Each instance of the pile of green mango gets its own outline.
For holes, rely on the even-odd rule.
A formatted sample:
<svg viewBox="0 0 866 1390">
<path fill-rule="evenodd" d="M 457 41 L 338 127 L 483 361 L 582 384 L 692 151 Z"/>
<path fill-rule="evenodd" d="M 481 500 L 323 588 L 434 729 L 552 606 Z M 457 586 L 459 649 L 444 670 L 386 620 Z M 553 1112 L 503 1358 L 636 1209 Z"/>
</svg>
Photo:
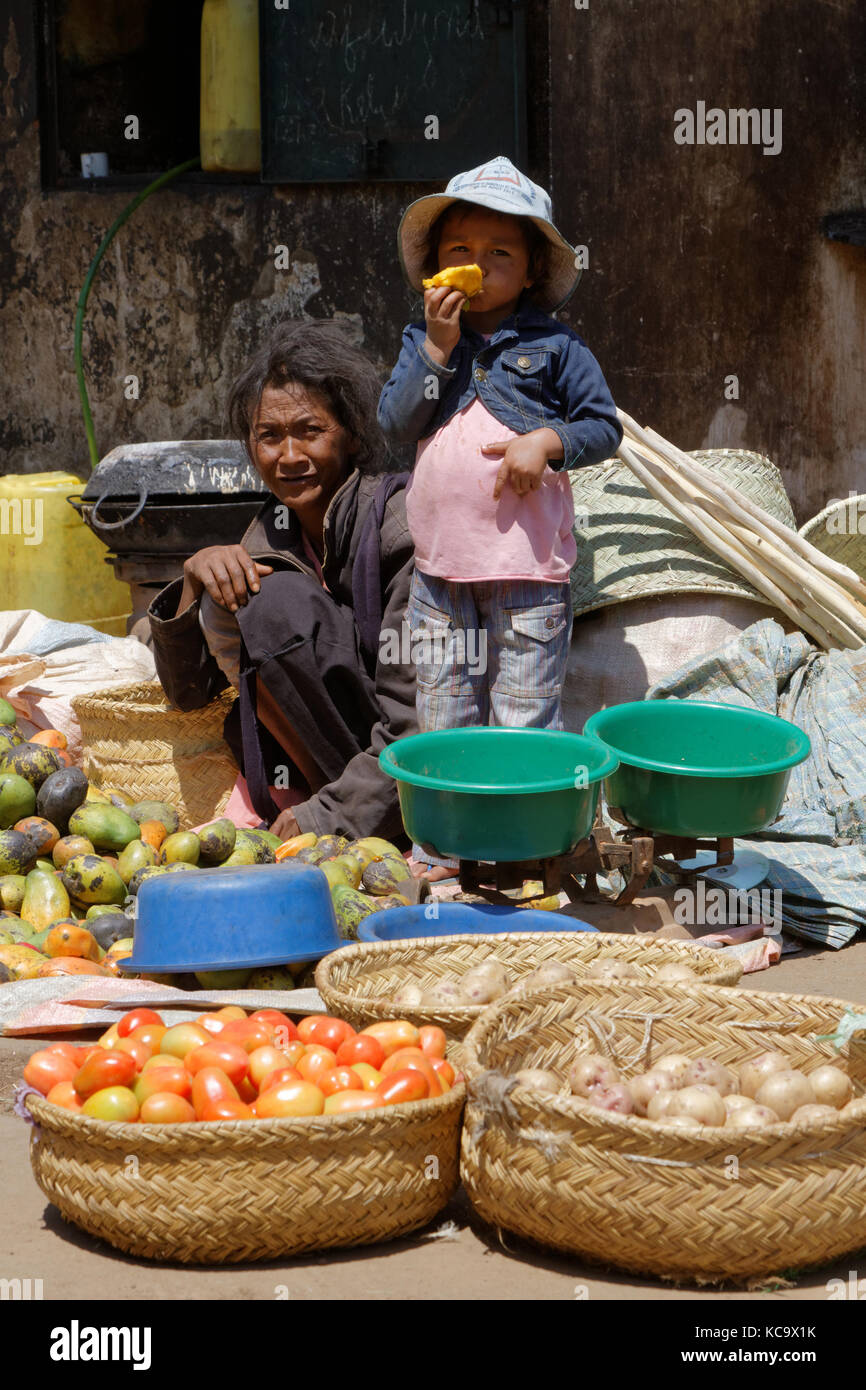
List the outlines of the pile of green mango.
<svg viewBox="0 0 866 1390">
<path fill-rule="evenodd" d="M 278 857 L 316 865 L 328 880 L 340 932 L 345 940 L 357 940 L 359 922 L 372 912 L 391 907 L 410 905 L 415 898 L 403 890 L 412 882 L 412 874 L 402 853 L 393 843 L 375 836 L 350 841 L 345 837 L 330 835 L 319 837 L 310 832 L 284 842 Z"/>
</svg>

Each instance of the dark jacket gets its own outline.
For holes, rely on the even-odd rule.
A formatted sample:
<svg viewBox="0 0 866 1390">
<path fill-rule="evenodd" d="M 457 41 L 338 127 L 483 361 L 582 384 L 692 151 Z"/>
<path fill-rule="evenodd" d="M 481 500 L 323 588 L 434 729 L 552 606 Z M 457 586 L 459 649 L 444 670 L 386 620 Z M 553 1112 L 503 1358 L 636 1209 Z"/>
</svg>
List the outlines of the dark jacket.
<svg viewBox="0 0 866 1390">
<path fill-rule="evenodd" d="M 292 809 L 302 831 L 327 834 L 338 824 L 370 827 L 358 833 L 398 833 L 401 825 L 395 782 L 379 769 L 377 758 L 382 748 L 395 739 L 417 732 L 414 665 L 376 661 L 374 674 L 376 697 L 381 716 L 371 731 L 370 747 L 350 760 L 341 776 Z M 175 618 L 183 581 L 177 579 L 157 596 L 149 611 L 157 673 L 169 702 L 183 711 L 202 707 L 226 686 L 225 677 L 208 650 L 199 626 L 197 601 Z M 336 493 L 325 515 L 323 573 L 328 590 L 339 604 L 352 606 L 352 573 L 363 523 L 382 478 L 354 472 Z M 408 601 L 414 554 L 405 516 L 405 497 L 402 489 L 388 499 L 380 534 L 383 628 L 400 633 Z M 293 567 L 313 575 L 302 541 L 300 524 L 294 514 L 269 497 L 241 541 L 252 557 L 279 568 Z M 283 530 L 276 523 L 287 516 L 289 525 Z"/>
<path fill-rule="evenodd" d="M 496 419 L 519 435 L 546 426 L 558 433 L 565 457 L 548 461 L 554 471 L 598 463 L 614 455 L 622 439 L 622 428 L 601 368 L 588 347 L 576 333 L 524 300 L 514 315 L 504 321 L 488 341 L 465 324 L 446 366 L 436 364 L 425 353 L 426 322 L 411 322 L 404 331 L 400 356 L 381 394 L 378 415 L 380 425 L 392 443 L 415 442 L 434 433 L 477 396 Z"/>
</svg>

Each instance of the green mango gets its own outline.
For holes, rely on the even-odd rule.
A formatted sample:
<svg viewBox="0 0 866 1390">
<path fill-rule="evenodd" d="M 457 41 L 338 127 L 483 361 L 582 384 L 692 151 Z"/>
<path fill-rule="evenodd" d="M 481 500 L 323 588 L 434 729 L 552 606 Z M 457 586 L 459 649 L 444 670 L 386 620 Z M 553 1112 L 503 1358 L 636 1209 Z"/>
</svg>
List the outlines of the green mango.
<svg viewBox="0 0 866 1390">
<path fill-rule="evenodd" d="M 18 875 L 27 870 L 35 856 L 33 840 L 26 834 L 12 829 L 0 830 L 0 876 L 11 875 Z"/>
<path fill-rule="evenodd" d="M 295 863 L 304 863 L 316 866 L 320 865 L 327 857 L 318 845 L 303 848 L 293 857 Z"/>
<path fill-rule="evenodd" d="M 41 869 L 35 869 L 27 875 L 24 899 L 21 909 L 21 920 L 30 924 L 37 932 L 41 931 L 69 915 L 70 904 L 68 893 L 52 866 L 51 872 L 47 872 Z"/>
<path fill-rule="evenodd" d="M 4 725 L 0 725 L 0 757 L 9 750 L 19 746 L 24 742 L 24 738 L 17 728 Z"/>
<path fill-rule="evenodd" d="M 397 892 L 375 898 L 376 910 L 380 911 L 391 908 L 408 906 L 412 905 L 409 898 Z"/>
<path fill-rule="evenodd" d="M 243 828 L 243 834 L 248 837 L 257 840 L 268 847 L 274 850 L 279 849 L 282 843 L 279 837 L 269 830 L 261 828 Z"/>
<path fill-rule="evenodd" d="M 399 884 L 413 878 L 407 862 L 400 856 L 389 856 L 373 862 L 363 871 L 362 882 L 364 890 L 376 896 L 382 896 L 399 891 Z"/>
<path fill-rule="evenodd" d="M 360 848 L 371 853 L 377 858 L 397 857 L 402 858 L 401 851 L 393 843 L 378 837 L 364 837 L 353 842 L 351 848 Z"/>
<path fill-rule="evenodd" d="M 157 854 L 153 847 L 144 843 L 139 838 L 129 842 L 123 849 L 118 857 L 118 873 L 127 886 L 134 873 L 141 868 L 155 865 L 157 861 Z"/>
<path fill-rule="evenodd" d="M 12 705 L 4 698 L 0 696 L 0 726 L 15 726 L 17 721 L 16 713 Z"/>
<path fill-rule="evenodd" d="M 159 875 L 187 871 L 198 871 L 197 866 L 181 861 L 171 863 L 146 866 L 134 872 L 127 886 L 127 893 L 131 896 L 137 896 L 142 883 L 151 877 Z"/>
<path fill-rule="evenodd" d="M 198 833 L 200 848 L 200 862 L 209 865 L 219 865 L 231 854 L 235 847 L 236 839 L 236 827 L 228 818 L 222 818 L 203 827 Z"/>
<path fill-rule="evenodd" d="M 11 912 L 19 913 L 24 900 L 26 877 L 21 874 L 8 874 L 0 877 L 0 907 Z"/>
<path fill-rule="evenodd" d="M 342 854 L 326 862 L 341 869 L 346 875 L 349 881 L 349 886 L 355 889 L 359 888 L 364 867 L 359 858 L 355 857 L 351 858 L 346 854 Z"/>
<path fill-rule="evenodd" d="M 344 940 L 357 940 L 357 929 L 361 920 L 372 912 L 376 911 L 378 906 L 377 902 L 352 888 L 338 886 L 332 890 L 332 898 L 338 927 Z"/>
<path fill-rule="evenodd" d="M 73 858 L 67 863 L 60 876 L 63 885 L 70 897 L 81 905 L 102 904 L 122 904 L 127 896 L 127 888 L 118 872 L 98 856 L 84 854 Z"/>
<path fill-rule="evenodd" d="M 236 846 L 230 855 L 222 863 L 219 867 L 224 868 L 255 864 L 259 862 L 256 847 L 249 843 L 245 843 Z"/>
<path fill-rule="evenodd" d="M 160 863 L 167 864 L 183 862 L 194 866 L 198 864 L 200 856 L 200 842 L 198 836 L 192 831 L 178 832 L 168 835 L 161 845 L 160 854 Z"/>
<path fill-rule="evenodd" d="M 69 834 L 84 836 L 90 840 L 98 851 L 120 852 L 133 840 L 140 838 L 140 829 L 138 823 L 124 811 L 109 804 L 86 801 L 70 815 L 68 823 Z"/>
<path fill-rule="evenodd" d="M 209 971 L 195 972 L 196 979 L 204 990 L 241 990 L 245 988 L 252 972 L 248 969 L 241 969 L 237 970 Z"/>
<path fill-rule="evenodd" d="M 326 859 L 331 859 L 340 854 L 348 847 L 350 842 L 347 837 L 336 835 L 325 835 L 317 839 L 316 844 L 316 849 L 321 849 Z"/>
<path fill-rule="evenodd" d="M 339 886 L 350 887 L 357 887 L 357 884 L 352 881 L 347 868 L 336 861 L 326 860 L 317 866 L 324 875 L 328 881 L 329 887 L 332 890 Z"/>
<path fill-rule="evenodd" d="M 353 860 L 359 863 L 361 874 L 367 866 L 380 856 L 376 854 L 356 841 L 338 856 L 341 860 Z"/>
<path fill-rule="evenodd" d="M 251 990 L 293 990 L 295 986 L 294 978 L 288 968 L 284 966 L 257 967 L 250 975 L 244 988 Z"/>
<path fill-rule="evenodd" d="M 7 945 L 14 944 L 14 938 L 11 932 L 1 927 L 0 928 L 0 944 Z"/>
<path fill-rule="evenodd" d="M 244 828 L 236 831 L 235 852 L 244 846 L 249 846 L 255 854 L 255 863 L 276 863 L 274 849 L 261 838 L 262 832 L 255 831 Z"/>
<path fill-rule="evenodd" d="M 130 809 L 129 813 L 139 824 L 147 820 L 155 820 L 160 822 L 165 828 L 168 835 L 178 832 L 179 826 L 179 818 L 174 808 L 167 803 L 155 800 L 144 800 L 133 805 Z"/>
<path fill-rule="evenodd" d="M 23 742 L 15 747 L 7 748 L 0 758 L 0 773 L 13 773 L 25 779 L 37 791 L 49 777 L 64 766 L 56 750 L 41 744 Z"/>
<path fill-rule="evenodd" d="M 14 773 L 0 773 L 0 829 L 8 829 L 21 819 L 32 816 L 36 808 L 36 791 L 26 779 Z"/>
</svg>

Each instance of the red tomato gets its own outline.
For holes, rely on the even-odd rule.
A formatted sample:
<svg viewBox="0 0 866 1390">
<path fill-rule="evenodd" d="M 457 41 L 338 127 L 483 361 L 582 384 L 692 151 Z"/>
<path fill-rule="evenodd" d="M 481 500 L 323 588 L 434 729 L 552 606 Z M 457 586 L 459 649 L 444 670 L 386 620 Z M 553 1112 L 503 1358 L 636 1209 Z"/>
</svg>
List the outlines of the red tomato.
<svg viewBox="0 0 866 1390">
<path fill-rule="evenodd" d="M 156 1053 L 149 1058 L 142 1068 L 142 1074 L 147 1073 L 155 1069 L 179 1066 L 183 1068 L 184 1064 L 182 1059 L 174 1055 L 160 1053 Z"/>
<path fill-rule="evenodd" d="M 136 1078 L 132 1088 L 140 1105 L 152 1095 L 159 1093 L 172 1093 L 189 1100 L 192 1088 L 192 1077 L 180 1061 L 173 1066 L 166 1066 L 153 1070 L 145 1070 Z"/>
<path fill-rule="evenodd" d="M 169 1054 L 181 1059 L 185 1057 L 188 1052 L 197 1047 L 212 1040 L 212 1036 L 205 1029 L 194 1023 L 183 1023 L 169 1027 L 160 1042 L 160 1051 L 164 1054 Z"/>
<path fill-rule="evenodd" d="M 255 1118 L 249 1105 L 239 1099 L 227 1099 L 212 1101 L 205 1104 L 201 1113 L 197 1118 L 203 1121 L 220 1121 Z"/>
<path fill-rule="evenodd" d="M 318 1086 L 306 1080 L 301 1080 L 271 1087 L 259 1096 L 252 1106 L 253 1115 L 257 1118 L 275 1118 L 317 1115 L 323 1113 L 325 1098 Z"/>
<path fill-rule="evenodd" d="M 108 1088 L 126 1088 L 134 1079 L 138 1068 L 135 1059 L 127 1052 L 113 1049 L 103 1051 L 90 1057 L 77 1072 L 73 1079 L 76 1091 L 83 1101 L 98 1091 Z"/>
<path fill-rule="evenodd" d="M 140 1122 L 159 1124 L 188 1123 L 195 1120 L 195 1112 L 188 1100 L 173 1092 L 159 1091 L 146 1098 L 141 1104 L 139 1115 Z"/>
<path fill-rule="evenodd" d="M 428 1086 L 428 1094 L 432 1097 L 443 1094 L 443 1090 L 438 1077 L 429 1059 L 418 1049 L 402 1049 L 388 1057 L 382 1067 L 382 1079 L 406 1068 L 420 1072 L 426 1079 Z"/>
<path fill-rule="evenodd" d="M 365 1091 L 374 1091 L 382 1079 L 382 1073 L 377 1069 L 364 1062 L 353 1063 L 350 1069 L 357 1073 L 361 1080 Z"/>
<path fill-rule="evenodd" d="M 162 1039 L 168 1029 L 163 1024 L 145 1024 L 138 1027 L 129 1035 L 133 1040 L 142 1042 L 150 1049 L 151 1053 L 159 1053 Z"/>
<path fill-rule="evenodd" d="M 242 1079 L 237 1085 L 238 1094 L 241 1101 L 250 1104 L 257 1098 L 258 1092 L 258 1087 L 254 1084 L 249 1075 Z"/>
<path fill-rule="evenodd" d="M 137 1069 L 140 1070 L 153 1054 L 152 1049 L 144 1044 L 141 1040 L 128 1036 L 119 1039 L 117 1046 L 114 1050 L 127 1053 L 133 1057 L 136 1062 Z"/>
<path fill-rule="evenodd" d="M 203 1028 L 211 1035 L 216 1036 L 220 1034 L 224 1028 L 227 1020 L 220 1019 L 214 1013 L 203 1013 L 196 1017 L 194 1021 L 197 1025 Z"/>
<path fill-rule="evenodd" d="M 77 1112 L 82 1109 L 82 1101 L 75 1090 L 71 1080 L 59 1082 L 53 1086 L 46 1096 L 48 1102 L 66 1109 Z"/>
<path fill-rule="evenodd" d="M 404 1068 L 384 1077 L 377 1088 L 377 1093 L 381 1095 L 386 1105 L 400 1104 L 426 1098 L 428 1094 L 428 1083 L 426 1077 L 416 1069 Z"/>
<path fill-rule="evenodd" d="M 365 1063 L 376 1069 L 380 1069 L 385 1059 L 385 1051 L 378 1039 L 368 1034 L 361 1033 L 346 1039 L 338 1048 L 336 1054 L 338 1065 L 352 1066 L 356 1063 Z"/>
<path fill-rule="evenodd" d="M 99 1046 L 106 1049 L 114 1048 L 119 1037 L 117 1024 L 113 1024 L 99 1037 L 98 1042 Z"/>
<path fill-rule="evenodd" d="M 291 1019 L 283 1012 L 273 1009 L 264 1009 L 257 1011 L 250 1015 L 250 1020 L 262 1023 L 273 1031 L 273 1040 L 278 1047 L 282 1048 L 291 1042 L 297 1041 L 299 1036 L 297 1027 Z"/>
<path fill-rule="evenodd" d="M 123 1015 L 116 1025 L 118 1036 L 123 1037 L 129 1036 L 135 1029 L 146 1024 L 155 1024 L 163 1026 L 163 1022 L 159 1014 L 148 1008 L 141 1007 L 132 1010 Z"/>
<path fill-rule="evenodd" d="M 354 1111 L 385 1107 L 385 1102 L 382 1096 L 373 1092 L 361 1091 L 339 1091 L 327 1096 L 325 1101 L 324 1114 L 340 1114 Z"/>
<path fill-rule="evenodd" d="M 260 1084 L 259 1091 L 260 1095 L 274 1086 L 293 1081 L 299 1081 L 303 1079 L 299 1071 L 294 1066 L 283 1066 L 265 1076 Z"/>
<path fill-rule="evenodd" d="M 236 1043 L 249 1053 L 261 1046 L 272 1044 L 271 1031 L 262 1022 L 255 1022 L 250 1019 L 229 1021 L 219 1035 L 220 1041 Z"/>
<path fill-rule="evenodd" d="M 249 1056 L 249 1076 L 254 1085 L 259 1089 L 264 1078 L 277 1069 L 293 1065 L 291 1059 L 283 1052 L 273 1045 L 266 1045 L 254 1050 Z"/>
<path fill-rule="evenodd" d="M 450 1089 L 455 1083 L 455 1070 L 445 1058 L 437 1057 L 431 1057 L 430 1061 L 433 1068 L 440 1080 L 440 1083 L 444 1081 Z"/>
<path fill-rule="evenodd" d="M 124 1085 L 111 1085 L 89 1094 L 82 1107 L 82 1113 L 89 1117 L 111 1122 L 136 1122 L 139 1114 L 139 1106 L 133 1092 Z"/>
<path fill-rule="evenodd" d="M 79 1049 L 74 1045 L 68 1042 L 59 1042 L 49 1046 L 42 1050 L 62 1056 L 66 1057 L 71 1061 L 76 1061 L 79 1067 L 83 1062 L 78 1060 L 78 1055 Z"/>
<path fill-rule="evenodd" d="M 447 1038 L 444 1030 L 440 1027 L 432 1025 L 424 1025 L 419 1030 L 418 1046 L 430 1058 L 444 1059 L 446 1055 Z"/>
<path fill-rule="evenodd" d="M 345 1091 L 364 1091 L 364 1086 L 362 1079 L 351 1067 L 338 1067 L 323 1074 L 317 1083 L 326 1097 Z"/>
<path fill-rule="evenodd" d="M 368 1035 L 377 1039 L 381 1044 L 387 1057 L 400 1048 L 409 1046 L 418 1047 L 419 1031 L 413 1024 L 405 1020 L 394 1020 L 375 1023 L 362 1030 L 362 1035 Z"/>
<path fill-rule="evenodd" d="M 327 1072 L 333 1070 L 336 1065 L 336 1057 L 333 1051 L 323 1046 L 312 1044 L 307 1046 L 304 1056 L 300 1058 L 297 1064 L 297 1069 L 305 1080 L 318 1084 L 319 1079 Z"/>
<path fill-rule="evenodd" d="M 230 1099 L 239 1100 L 237 1091 L 230 1079 L 221 1069 L 214 1067 L 207 1067 L 197 1073 L 192 1082 L 192 1102 L 197 1118 L 201 1118 L 202 1111 L 207 1103 Z"/>
<path fill-rule="evenodd" d="M 210 1042 L 188 1052 L 184 1058 L 184 1064 L 193 1076 L 206 1067 L 213 1067 L 221 1069 L 236 1087 L 247 1074 L 249 1062 L 248 1056 L 244 1049 L 236 1044 L 225 1041 L 221 1036 L 212 1038 Z"/>
<path fill-rule="evenodd" d="M 297 1036 L 306 1045 L 320 1045 L 336 1052 L 342 1042 L 355 1035 L 355 1031 L 346 1021 L 325 1015 L 315 1015 L 303 1018 L 297 1026 Z"/>
</svg>

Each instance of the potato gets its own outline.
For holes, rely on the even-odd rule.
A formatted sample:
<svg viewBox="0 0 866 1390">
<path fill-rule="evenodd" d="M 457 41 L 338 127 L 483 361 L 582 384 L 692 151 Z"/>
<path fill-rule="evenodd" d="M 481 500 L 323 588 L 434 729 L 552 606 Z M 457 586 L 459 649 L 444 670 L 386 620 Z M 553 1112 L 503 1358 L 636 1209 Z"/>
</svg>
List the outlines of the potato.
<svg viewBox="0 0 866 1390">
<path fill-rule="evenodd" d="M 616 1083 L 606 1086 L 601 1085 L 593 1087 L 586 1099 L 591 1106 L 621 1114 L 631 1114 L 633 1110 L 633 1100 L 628 1086 L 622 1083 Z"/>
<path fill-rule="evenodd" d="M 441 979 L 433 986 L 429 990 L 425 990 L 421 1002 L 425 1005 L 429 1005 L 448 1008 L 458 1007 L 465 1003 L 462 997 L 461 981 L 456 977 L 450 976 Z"/>
<path fill-rule="evenodd" d="M 569 1070 L 568 1079 L 573 1094 L 586 1097 L 593 1088 L 599 1086 L 608 1087 L 619 1083 L 621 1079 L 618 1069 L 606 1058 L 598 1054 L 585 1054 L 577 1058 Z"/>
<path fill-rule="evenodd" d="M 624 980 L 637 980 L 646 978 L 645 973 L 633 964 L 616 957 L 601 956 L 597 958 L 590 966 L 587 971 L 586 978 L 606 983 L 614 983 Z"/>
<path fill-rule="evenodd" d="M 767 1051 L 743 1065 L 740 1069 L 739 1077 L 741 1094 L 754 1098 L 763 1082 L 772 1072 L 789 1069 L 789 1060 L 783 1053 L 776 1051 Z"/>
<path fill-rule="evenodd" d="M 691 981 L 697 981 L 701 978 L 694 969 L 685 962 L 670 962 L 659 968 L 653 977 L 654 981 L 658 983 L 673 983 Z"/>
<path fill-rule="evenodd" d="M 636 1114 L 643 1116 L 647 1115 L 649 1104 L 655 1095 L 661 1092 L 671 1092 L 675 1089 L 673 1076 L 670 1071 L 651 1070 L 633 1079 L 629 1083 L 634 1102 L 634 1110 Z"/>
<path fill-rule="evenodd" d="M 574 982 L 577 978 L 574 971 L 560 962 L 556 961 L 549 961 L 520 978 L 512 988 L 539 988 Z"/>
<path fill-rule="evenodd" d="M 746 1128 L 778 1123 L 780 1118 L 772 1109 L 766 1106 L 751 1103 L 746 1107 L 739 1109 L 728 1115 L 725 1126 L 732 1129 Z"/>
<path fill-rule="evenodd" d="M 508 988 L 509 978 L 503 964 L 494 958 L 490 958 L 467 972 L 462 978 L 460 989 L 462 1004 L 488 1004 L 501 997 Z"/>
<path fill-rule="evenodd" d="M 683 1115 L 702 1125 L 713 1126 L 720 1126 L 725 1123 L 726 1115 L 725 1107 L 718 1091 L 706 1084 L 695 1084 L 674 1092 L 670 1108 L 666 1113 L 670 1115 Z"/>
<path fill-rule="evenodd" d="M 685 1083 L 685 1075 L 691 1064 L 691 1059 L 683 1054 L 670 1054 L 662 1057 L 653 1064 L 652 1071 L 669 1071 L 674 1078 L 674 1089 L 680 1089 Z"/>
<path fill-rule="evenodd" d="M 398 1008 L 411 1008 L 415 1007 L 421 1003 L 424 997 L 424 992 L 419 985 L 411 983 L 407 983 L 396 993 L 393 999 L 394 1005 Z"/>
<path fill-rule="evenodd" d="M 666 1116 L 678 1092 L 674 1090 L 657 1092 L 649 1101 L 647 1107 L 647 1118 L 654 1120 L 660 1120 Z"/>
<path fill-rule="evenodd" d="M 515 1080 L 518 1085 L 533 1090 L 556 1094 L 564 1091 L 564 1084 L 562 1078 L 552 1071 L 539 1068 L 524 1068 L 515 1074 Z"/>
<path fill-rule="evenodd" d="M 803 1105 L 791 1115 L 791 1123 L 811 1123 L 830 1118 L 838 1118 L 839 1112 L 835 1106 L 821 1103 Z"/>
<path fill-rule="evenodd" d="M 668 1126 L 673 1126 L 682 1128 L 697 1129 L 701 1128 L 700 1124 L 690 1117 L 683 1115 L 663 1115 L 660 1122 Z"/>
<path fill-rule="evenodd" d="M 737 1077 L 726 1067 L 713 1059 L 704 1057 L 699 1057 L 692 1062 L 685 1073 L 685 1085 L 689 1086 L 701 1084 L 709 1085 L 723 1096 L 736 1092 L 739 1084 Z"/>
<path fill-rule="evenodd" d="M 723 1095 L 723 1102 L 728 1116 L 740 1110 L 748 1109 L 753 1107 L 755 1103 L 751 1098 L 738 1093 Z"/>
<path fill-rule="evenodd" d="M 839 1110 L 850 1101 L 853 1095 L 853 1087 L 849 1077 L 843 1070 L 831 1064 L 826 1064 L 809 1073 L 808 1080 L 812 1087 L 817 1103 Z"/>
<path fill-rule="evenodd" d="M 816 1099 L 810 1083 L 806 1076 L 798 1070 L 789 1069 L 782 1071 L 772 1071 L 763 1082 L 755 1096 L 757 1105 L 765 1105 L 774 1110 L 781 1120 L 786 1121 L 802 1106 L 815 1103 Z"/>
</svg>

